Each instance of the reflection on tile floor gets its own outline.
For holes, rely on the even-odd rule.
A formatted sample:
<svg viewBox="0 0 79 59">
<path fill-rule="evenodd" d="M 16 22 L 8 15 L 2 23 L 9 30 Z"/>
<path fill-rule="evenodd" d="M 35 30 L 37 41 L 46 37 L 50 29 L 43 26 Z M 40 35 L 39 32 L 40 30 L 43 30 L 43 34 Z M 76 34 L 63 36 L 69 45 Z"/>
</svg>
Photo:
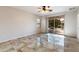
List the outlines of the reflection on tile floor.
<svg viewBox="0 0 79 59">
<path fill-rule="evenodd" d="M 7 41 L 7 42 L 0 43 L 0 52 L 65 52 L 63 51 L 68 52 L 78 52 L 79 50 L 79 43 L 76 38 L 65 37 L 61 35 L 51 34 L 37 34 L 35 35 L 31 35 L 29 36 L 16 39 Z"/>
</svg>

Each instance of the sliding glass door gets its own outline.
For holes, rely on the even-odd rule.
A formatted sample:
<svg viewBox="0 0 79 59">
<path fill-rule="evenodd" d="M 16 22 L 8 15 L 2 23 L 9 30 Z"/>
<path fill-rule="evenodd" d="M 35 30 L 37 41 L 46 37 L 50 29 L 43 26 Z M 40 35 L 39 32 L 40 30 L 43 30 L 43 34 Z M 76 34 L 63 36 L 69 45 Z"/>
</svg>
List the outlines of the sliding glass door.
<svg viewBox="0 0 79 59">
<path fill-rule="evenodd" d="M 48 32 L 53 33 L 60 34 L 64 34 L 64 16 L 58 16 L 54 17 L 49 17 L 48 20 Z"/>
</svg>

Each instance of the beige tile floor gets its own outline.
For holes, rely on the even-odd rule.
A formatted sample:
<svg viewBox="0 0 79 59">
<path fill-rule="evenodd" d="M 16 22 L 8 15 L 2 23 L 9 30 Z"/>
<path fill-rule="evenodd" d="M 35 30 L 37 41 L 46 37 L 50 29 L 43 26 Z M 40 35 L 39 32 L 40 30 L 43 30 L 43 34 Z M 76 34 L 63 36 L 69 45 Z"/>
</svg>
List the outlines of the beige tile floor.
<svg viewBox="0 0 79 59">
<path fill-rule="evenodd" d="M 32 35 L 25 37 L 17 38 L 19 39 L 9 40 L 10 41 L 0 43 L 0 52 L 78 52 L 79 50 L 79 41 L 75 38 L 68 37 L 64 38 L 64 44 L 63 42 L 64 46 L 63 46 L 56 44 L 52 43 L 54 44 L 48 43 L 48 36 L 47 36 L 43 34 L 37 34 L 39 35 L 35 34 L 37 35 Z M 36 42 L 38 42 L 37 39 L 39 36 L 43 37 L 41 38 L 45 40 L 41 43 L 42 42 L 38 43 Z M 61 40 L 60 38 L 59 40 Z"/>
<path fill-rule="evenodd" d="M 65 37 L 64 44 L 64 51 L 67 52 L 79 52 L 79 40 L 75 38 L 73 38 L 67 37 L 66 39 Z"/>
</svg>

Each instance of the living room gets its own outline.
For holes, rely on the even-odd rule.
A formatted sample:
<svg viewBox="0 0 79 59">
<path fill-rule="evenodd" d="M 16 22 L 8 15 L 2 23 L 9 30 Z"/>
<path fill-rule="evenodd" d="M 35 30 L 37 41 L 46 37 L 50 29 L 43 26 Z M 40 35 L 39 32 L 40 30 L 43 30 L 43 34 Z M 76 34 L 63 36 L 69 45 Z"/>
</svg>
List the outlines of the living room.
<svg viewBox="0 0 79 59">
<path fill-rule="evenodd" d="M 76 43 L 78 43 L 79 35 L 79 24 L 78 26 L 79 22 L 79 7 L 77 6 L 0 6 L 0 45 L 1 43 L 0 47 L 0 51 L 5 52 L 9 51 L 8 52 L 12 51 L 13 53 L 13 51 L 18 52 L 44 52 L 48 51 L 49 52 L 63 52 L 68 51 L 66 52 L 70 51 L 74 52 L 75 51 L 79 51 L 79 48 L 77 48 L 79 44 Z M 63 32 L 64 30 L 63 34 L 49 33 L 48 28 L 49 21 L 48 23 L 49 17 L 54 17 L 59 16 L 63 15 L 64 15 L 64 23 Z M 54 38 L 52 37 L 50 40 L 53 42 L 51 44 L 49 41 L 49 38 L 50 36 L 55 36 L 57 38 L 58 36 L 58 40 L 59 42 L 56 44 L 57 43 L 52 41 L 55 41 L 53 40 L 52 39 Z M 63 45 L 61 44 L 62 42 L 64 46 L 59 46 L 59 45 L 57 46 L 58 43 L 59 44 Z M 64 45 L 65 46 L 65 40 L 67 40 L 66 44 L 67 44 L 65 49 Z M 68 41 L 69 43 L 71 42 L 71 44 L 67 45 Z M 74 48 L 70 48 L 74 45 L 75 49 Z M 44 38 L 44 42 L 42 41 Z M 54 29 L 55 31 L 55 26 Z M 8 45 L 8 49 L 7 47 Z M 61 40 L 61 43 L 60 41 Z M 67 41 L 68 38 L 69 40 L 68 39 Z"/>
</svg>

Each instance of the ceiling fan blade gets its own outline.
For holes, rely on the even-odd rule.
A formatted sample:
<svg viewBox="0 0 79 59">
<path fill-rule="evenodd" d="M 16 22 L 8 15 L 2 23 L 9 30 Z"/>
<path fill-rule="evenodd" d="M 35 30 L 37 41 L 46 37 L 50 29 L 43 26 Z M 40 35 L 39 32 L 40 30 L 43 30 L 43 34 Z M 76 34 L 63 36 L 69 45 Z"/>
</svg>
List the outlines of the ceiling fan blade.
<svg viewBox="0 0 79 59">
<path fill-rule="evenodd" d="M 52 12 L 52 10 L 48 10 L 51 12 Z"/>
</svg>

